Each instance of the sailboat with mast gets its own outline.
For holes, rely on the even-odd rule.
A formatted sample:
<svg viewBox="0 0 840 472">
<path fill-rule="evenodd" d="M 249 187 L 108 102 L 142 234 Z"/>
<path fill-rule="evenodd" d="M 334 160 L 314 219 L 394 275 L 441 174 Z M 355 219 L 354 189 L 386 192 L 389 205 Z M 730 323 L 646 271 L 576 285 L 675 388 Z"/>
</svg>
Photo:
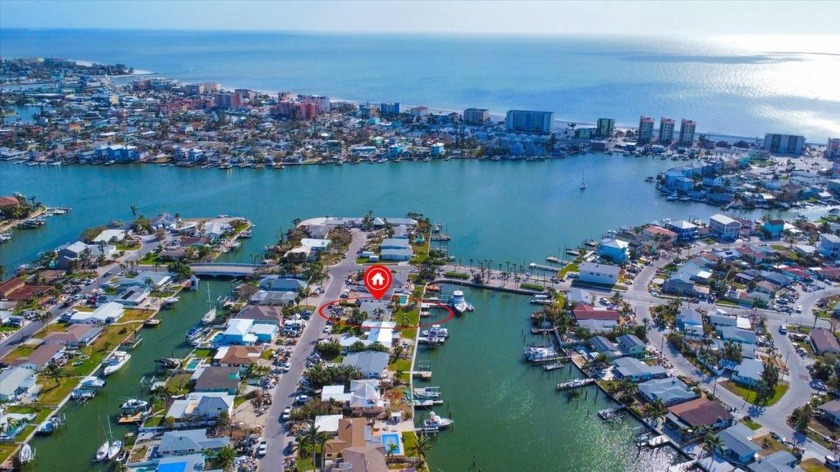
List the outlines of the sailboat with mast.
<svg viewBox="0 0 840 472">
<path fill-rule="evenodd" d="M 105 442 L 100 446 L 96 452 L 95 459 L 96 462 L 100 462 L 106 459 L 108 455 L 110 446 L 110 441 L 106 438 Z M 101 422 L 101 417 L 100 420 L 100 429 L 103 429 L 103 434 L 104 432 Z"/>
<path fill-rule="evenodd" d="M 580 186 L 580 190 L 585 190 L 587 187 L 587 185 L 585 181 L 585 173 L 582 173 L 582 176 Z"/>
<path fill-rule="evenodd" d="M 113 435 L 111 429 L 110 418 L 108 419 L 109 435 L 109 439 L 111 442 L 107 454 L 107 458 L 110 460 L 114 460 L 118 455 L 122 449 L 124 443 L 120 440 L 113 441 Z"/>
<path fill-rule="evenodd" d="M 201 320 L 203 325 L 208 325 L 212 323 L 216 319 L 217 313 L 216 308 L 211 299 L 209 283 L 207 285 L 208 301 L 208 305 L 210 308 L 208 312 L 203 316 Z"/>
</svg>

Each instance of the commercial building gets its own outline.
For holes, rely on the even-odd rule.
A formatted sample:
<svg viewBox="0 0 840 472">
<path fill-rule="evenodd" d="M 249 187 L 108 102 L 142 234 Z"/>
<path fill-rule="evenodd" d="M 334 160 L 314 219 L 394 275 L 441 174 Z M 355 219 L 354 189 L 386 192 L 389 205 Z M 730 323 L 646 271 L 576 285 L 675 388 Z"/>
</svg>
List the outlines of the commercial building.
<svg viewBox="0 0 840 472">
<path fill-rule="evenodd" d="M 214 95 L 215 104 L 216 108 L 224 109 L 235 108 L 241 107 L 243 102 L 242 97 L 240 93 L 234 92 L 221 92 Z"/>
<path fill-rule="evenodd" d="M 549 112 L 518 110 L 511 110 L 507 112 L 505 125 L 508 131 L 546 134 L 550 132 L 553 119 L 553 113 Z"/>
<path fill-rule="evenodd" d="M 673 139 L 674 129 L 675 125 L 675 121 L 669 118 L 662 117 L 660 121 L 659 136 L 658 142 L 662 145 L 668 145 L 672 143 Z"/>
<path fill-rule="evenodd" d="M 640 118 L 638 134 L 637 139 L 637 143 L 642 144 L 647 144 L 651 142 L 653 135 L 654 123 L 654 119 L 649 117 L 641 116 Z"/>
<path fill-rule="evenodd" d="M 490 118 L 489 109 L 469 108 L 464 110 L 463 117 L 464 122 L 468 124 L 480 125 L 488 121 Z"/>
<path fill-rule="evenodd" d="M 840 158 L 840 138 L 829 138 L 827 144 L 826 148 L 825 157 L 830 158 Z"/>
<path fill-rule="evenodd" d="M 380 114 L 383 116 L 392 116 L 400 114 L 400 102 L 390 102 L 388 103 L 380 103 Z"/>
<path fill-rule="evenodd" d="M 613 136 L 615 125 L 615 120 L 608 118 L 599 118 L 597 121 L 596 132 L 596 136 L 600 138 L 609 138 Z"/>
<path fill-rule="evenodd" d="M 693 145 L 694 138 L 696 129 L 696 122 L 692 120 L 682 119 L 680 128 L 679 133 L 679 141 L 680 145 L 689 147 Z"/>
<path fill-rule="evenodd" d="M 801 155 L 804 146 L 805 136 L 777 134 L 766 133 L 764 141 L 764 150 L 778 154 Z"/>
</svg>

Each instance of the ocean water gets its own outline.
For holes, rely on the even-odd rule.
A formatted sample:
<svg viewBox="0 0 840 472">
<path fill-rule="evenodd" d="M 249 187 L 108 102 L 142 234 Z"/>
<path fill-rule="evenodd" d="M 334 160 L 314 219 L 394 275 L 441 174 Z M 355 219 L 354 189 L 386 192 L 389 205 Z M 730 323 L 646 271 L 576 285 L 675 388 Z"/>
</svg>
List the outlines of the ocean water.
<svg viewBox="0 0 840 472">
<path fill-rule="evenodd" d="M 118 62 L 188 82 L 217 81 L 227 87 L 318 94 L 361 101 L 395 101 L 444 109 L 479 107 L 501 114 L 510 109 L 553 110 L 557 119 L 589 123 L 600 117 L 613 117 L 621 124 L 637 126 L 639 115 L 695 119 L 700 132 L 754 137 L 769 132 L 803 134 L 810 142 L 823 143 L 828 136 L 840 136 L 840 46 L 838 38 L 770 37 L 727 37 L 698 40 L 684 38 L 540 36 L 455 36 L 312 34 L 264 32 L 206 32 L 0 29 L 3 57 L 47 56 L 111 63 Z"/>
</svg>

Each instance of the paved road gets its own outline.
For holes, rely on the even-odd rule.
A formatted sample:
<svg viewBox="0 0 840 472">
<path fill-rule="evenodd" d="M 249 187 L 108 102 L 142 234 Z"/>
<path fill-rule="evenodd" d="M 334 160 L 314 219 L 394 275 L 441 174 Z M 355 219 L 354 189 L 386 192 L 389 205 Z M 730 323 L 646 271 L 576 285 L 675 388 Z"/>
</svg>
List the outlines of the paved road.
<svg viewBox="0 0 840 472">
<path fill-rule="evenodd" d="M 68 309 L 57 304 L 48 309 L 49 318 L 42 323 L 38 322 L 31 322 L 26 325 L 0 343 L 0 357 L 4 356 L 16 347 L 16 345 L 28 339 L 45 325 L 53 321 Z M 93 283 L 82 287 L 81 294 L 86 295 L 96 288 L 100 287 L 101 283 L 112 277 L 112 275 L 105 275 L 110 273 L 114 267 L 118 266 L 119 262 L 115 262 L 107 264 L 96 269 L 97 277 Z M 136 260 L 141 258 L 147 253 L 155 249 L 158 245 L 153 236 L 145 239 L 139 250 L 125 257 L 125 260 Z"/>
<path fill-rule="evenodd" d="M 326 324 L 326 320 L 316 314 L 311 317 L 290 358 L 291 368 L 289 372 L 282 374 L 274 393 L 272 408 L 267 412 L 266 427 L 263 434 L 267 444 L 267 453 L 261 462 L 261 469 L 267 471 L 283 471 L 284 449 L 289 441 L 294 441 L 294 436 L 286 434 L 285 423 L 280 423 L 279 418 L 286 407 L 292 406 L 299 382 L 305 369 L 306 359 L 312 352 Z M 354 231 L 352 241 L 344 259 L 328 269 L 329 279 L 322 296 L 318 301 L 318 306 L 325 302 L 338 299 L 344 287 L 344 282 L 348 276 L 361 268 L 355 262 L 356 253 L 366 242 L 366 234 Z"/>
</svg>

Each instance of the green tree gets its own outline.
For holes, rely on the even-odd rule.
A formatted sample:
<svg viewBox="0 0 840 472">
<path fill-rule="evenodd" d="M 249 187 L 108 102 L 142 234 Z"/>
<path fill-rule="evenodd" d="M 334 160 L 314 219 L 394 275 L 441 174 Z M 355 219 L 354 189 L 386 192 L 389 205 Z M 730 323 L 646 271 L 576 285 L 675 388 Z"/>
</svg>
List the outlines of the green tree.
<svg viewBox="0 0 840 472">
<path fill-rule="evenodd" d="M 55 385 L 58 386 L 60 383 L 60 379 L 62 375 L 60 367 L 56 364 L 50 363 L 44 370 L 45 375 L 50 378 L 51 378 L 55 381 Z"/>
<path fill-rule="evenodd" d="M 214 451 L 209 451 L 206 455 L 211 460 L 221 469 L 225 471 L 229 470 L 232 466 L 236 457 L 236 451 L 230 446 L 226 446 Z"/>
<path fill-rule="evenodd" d="M 420 460 L 421 467 L 425 462 L 426 458 L 426 454 L 430 451 L 432 447 L 431 436 L 423 434 L 417 436 L 416 443 L 411 445 L 408 452 L 412 454 L 417 456 Z"/>
<path fill-rule="evenodd" d="M 710 457 L 714 455 L 714 453 L 721 449 L 723 445 L 723 442 L 720 437 L 716 435 L 712 432 L 708 432 L 705 436 L 702 444 L 703 450 L 705 450 Z"/>
</svg>

